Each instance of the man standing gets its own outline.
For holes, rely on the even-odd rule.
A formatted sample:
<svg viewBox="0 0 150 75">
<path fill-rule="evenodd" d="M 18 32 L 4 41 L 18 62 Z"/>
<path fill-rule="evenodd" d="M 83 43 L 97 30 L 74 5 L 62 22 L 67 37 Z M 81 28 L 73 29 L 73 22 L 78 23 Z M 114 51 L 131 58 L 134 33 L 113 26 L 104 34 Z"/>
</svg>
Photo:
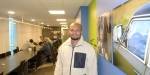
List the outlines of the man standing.
<svg viewBox="0 0 150 75">
<path fill-rule="evenodd" d="M 97 75 L 97 61 L 96 54 L 94 49 L 91 45 L 84 41 L 82 37 L 81 38 L 82 30 L 81 24 L 77 23 L 72 23 L 69 27 L 69 34 L 70 38 L 59 47 L 58 52 L 57 60 L 55 70 L 54 75 Z"/>
</svg>

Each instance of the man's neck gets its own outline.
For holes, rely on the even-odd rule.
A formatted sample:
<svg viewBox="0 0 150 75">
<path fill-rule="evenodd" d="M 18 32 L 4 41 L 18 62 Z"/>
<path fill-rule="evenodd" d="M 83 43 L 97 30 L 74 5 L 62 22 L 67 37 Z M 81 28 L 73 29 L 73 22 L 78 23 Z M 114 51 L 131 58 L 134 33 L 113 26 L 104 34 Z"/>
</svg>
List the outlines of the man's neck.
<svg viewBox="0 0 150 75">
<path fill-rule="evenodd" d="M 79 40 L 71 40 L 71 43 L 73 47 L 75 47 Z"/>
</svg>

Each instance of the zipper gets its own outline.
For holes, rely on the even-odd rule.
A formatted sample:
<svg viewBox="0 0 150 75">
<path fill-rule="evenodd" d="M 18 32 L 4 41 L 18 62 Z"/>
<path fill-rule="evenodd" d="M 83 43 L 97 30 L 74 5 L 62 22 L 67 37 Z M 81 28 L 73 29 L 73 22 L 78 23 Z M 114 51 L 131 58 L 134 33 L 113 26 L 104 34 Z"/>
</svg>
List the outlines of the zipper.
<svg viewBox="0 0 150 75">
<path fill-rule="evenodd" d="M 70 70 L 69 75 L 71 75 L 71 72 L 72 62 L 74 50 L 75 47 L 72 47 L 72 53 L 70 66 Z"/>
</svg>

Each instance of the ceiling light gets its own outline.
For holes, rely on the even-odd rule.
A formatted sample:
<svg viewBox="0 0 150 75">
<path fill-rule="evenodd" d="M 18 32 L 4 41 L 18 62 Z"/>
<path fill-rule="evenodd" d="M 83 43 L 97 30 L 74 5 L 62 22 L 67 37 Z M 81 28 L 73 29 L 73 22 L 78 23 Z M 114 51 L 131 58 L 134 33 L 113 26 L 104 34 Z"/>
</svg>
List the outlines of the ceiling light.
<svg viewBox="0 0 150 75">
<path fill-rule="evenodd" d="M 8 14 L 12 15 L 16 13 L 13 11 L 8 11 Z"/>
<path fill-rule="evenodd" d="M 43 25 L 45 23 L 43 22 L 39 23 Z"/>
<path fill-rule="evenodd" d="M 60 22 L 61 25 L 66 25 L 68 23 L 66 22 Z"/>
<path fill-rule="evenodd" d="M 67 26 L 67 24 L 61 24 L 61 26 Z"/>
<path fill-rule="evenodd" d="M 32 22 L 36 21 L 34 20 L 36 19 L 31 19 Z"/>
<path fill-rule="evenodd" d="M 66 19 L 56 19 L 56 21 L 66 21 Z"/>
<path fill-rule="evenodd" d="M 49 12 L 48 10 L 49 14 L 65 14 L 65 11 L 63 10 L 49 10 Z"/>
<path fill-rule="evenodd" d="M 51 25 L 46 25 L 49 26 Z"/>
</svg>

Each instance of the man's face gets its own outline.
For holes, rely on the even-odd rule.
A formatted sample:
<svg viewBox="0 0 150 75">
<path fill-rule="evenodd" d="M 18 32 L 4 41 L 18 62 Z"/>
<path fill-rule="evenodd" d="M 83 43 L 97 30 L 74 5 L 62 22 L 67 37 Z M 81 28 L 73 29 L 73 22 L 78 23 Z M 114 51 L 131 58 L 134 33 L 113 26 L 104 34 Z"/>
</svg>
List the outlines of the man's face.
<svg viewBox="0 0 150 75">
<path fill-rule="evenodd" d="M 69 29 L 69 36 L 70 36 L 72 40 L 79 40 L 81 36 L 81 27 L 78 25 L 71 25 Z"/>
</svg>

